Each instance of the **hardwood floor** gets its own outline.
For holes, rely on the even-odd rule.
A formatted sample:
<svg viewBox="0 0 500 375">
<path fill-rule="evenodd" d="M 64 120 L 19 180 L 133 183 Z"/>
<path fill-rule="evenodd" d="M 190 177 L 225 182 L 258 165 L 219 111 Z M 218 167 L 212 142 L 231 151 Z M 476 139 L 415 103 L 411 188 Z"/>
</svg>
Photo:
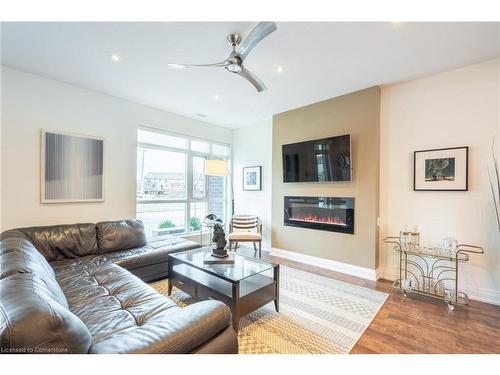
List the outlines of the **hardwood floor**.
<svg viewBox="0 0 500 375">
<path fill-rule="evenodd" d="M 391 282 L 384 280 L 374 282 L 358 278 L 317 267 L 308 265 L 282 258 L 270 256 L 264 251 L 262 258 L 276 263 L 388 293 L 389 297 L 375 318 L 351 351 L 351 354 L 392 353 L 500 353 L 500 306 L 493 305 L 475 301 L 471 301 L 467 307 L 456 307 L 454 311 L 449 311 L 446 305 L 442 302 L 418 296 L 413 296 L 406 298 L 397 290 L 392 287 Z M 253 257 L 255 250 L 248 248 L 242 248 L 237 251 Z"/>
</svg>

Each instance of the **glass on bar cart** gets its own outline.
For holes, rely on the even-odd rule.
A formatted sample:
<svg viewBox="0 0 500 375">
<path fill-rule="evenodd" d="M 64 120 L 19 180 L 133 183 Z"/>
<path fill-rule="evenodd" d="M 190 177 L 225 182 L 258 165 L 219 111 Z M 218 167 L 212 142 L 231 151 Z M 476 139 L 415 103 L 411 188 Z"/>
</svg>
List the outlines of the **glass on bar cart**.
<svg viewBox="0 0 500 375">
<path fill-rule="evenodd" d="M 447 237 L 443 239 L 443 243 L 442 246 L 444 250 L 446 256 L 454 257 L 456 254 L 458 247 L 458 241 L 452 237 Z"/>
<path fill-rule="evenodd" d="M 418 231 L 418 227 L 419 226 L 415 225 L 413 230 L 414 231 L 410 233 L 410 241 L 411 245 L 415 248 L 418 248 L 420 245 L 420 234 Z"/>
<path fill-rule="evenodd" d="M 408 246 L 410 243 L 410 233 L 406 224 L 404 230 L 401 230 L 400 233 L 400 238 L 399 240 L 401 247 L 402 250 L 407 250 Z"/>
</svg>

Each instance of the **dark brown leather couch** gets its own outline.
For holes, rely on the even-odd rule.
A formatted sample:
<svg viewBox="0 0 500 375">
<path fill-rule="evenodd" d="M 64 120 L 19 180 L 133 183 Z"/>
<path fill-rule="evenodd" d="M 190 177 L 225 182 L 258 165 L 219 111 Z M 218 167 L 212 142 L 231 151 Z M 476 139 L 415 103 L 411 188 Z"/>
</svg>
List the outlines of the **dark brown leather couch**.
<svg viewBox="0 0 500 375">
<path fill-rule="evenodd" d="M 0 353 L 237 353 L 237 338 L 231 326 L 231 312 L 222 302 L 203 301 L 181 309 L 173 301 L 156 291 L 142 280 L 149 281 L 166 276 L 168 253 L 198 247 L 196 243 L 174 238 L 154 244 L 146 244 L 142 222 L 135 220 L 26 228 L 7 231 L 1 234 L 0 253 Z"/>
</svg>

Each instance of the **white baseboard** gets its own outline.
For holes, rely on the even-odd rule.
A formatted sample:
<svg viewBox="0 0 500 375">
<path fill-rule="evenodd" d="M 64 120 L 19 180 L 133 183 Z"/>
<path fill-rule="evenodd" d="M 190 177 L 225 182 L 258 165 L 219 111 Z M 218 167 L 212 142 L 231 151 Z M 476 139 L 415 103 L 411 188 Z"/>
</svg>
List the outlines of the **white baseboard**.
<svg viewBox="0 0 500 375">
<path fill-rule="evenodd" d="M 473 300 L 487 303 L 496 305 L 500 305 L 500 291 L 496 290 L 487 289 L 481 288 L 462 288 L 463 292 L 467 294 L 470 300 Z M 377 268 L 377 274 L 380 278 L 391 281 L 394 281 L 399 278 L 398 271 L 391 269 L 387 269 Z"/>
<path fill-rule="evenodd" d="M 377 275 L 376 270 L 331 260 L 299 253 L 276 248 L 273 248 L 268 252 L 272 255 L 288 259 L 323 268 L 357 277 L 373 281 L 377 281 Z"/>
</svg>

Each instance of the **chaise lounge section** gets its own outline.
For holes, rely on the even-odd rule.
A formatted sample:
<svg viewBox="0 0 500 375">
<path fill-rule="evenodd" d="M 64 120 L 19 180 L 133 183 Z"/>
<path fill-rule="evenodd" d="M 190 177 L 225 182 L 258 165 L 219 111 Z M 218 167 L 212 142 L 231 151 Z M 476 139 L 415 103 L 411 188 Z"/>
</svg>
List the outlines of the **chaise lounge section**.
<svg viewBox="0 0 500 375">
<path fill-rule="evenodd" d="M 6 231 L 1 235 L 0 254 L 0 348 L 3 353 L 237 353 L 237 338 L 231 326 L 231 312 L 222 302 L 204 301 L 182 308 L 144 282 L 167 276 L 168 253 L 199 247 L 195 242 L 170 239 L 154 245 L 146 244 L 143 225 L 138 219 L 124 221 L 25 228 Z"/>
</svg>

